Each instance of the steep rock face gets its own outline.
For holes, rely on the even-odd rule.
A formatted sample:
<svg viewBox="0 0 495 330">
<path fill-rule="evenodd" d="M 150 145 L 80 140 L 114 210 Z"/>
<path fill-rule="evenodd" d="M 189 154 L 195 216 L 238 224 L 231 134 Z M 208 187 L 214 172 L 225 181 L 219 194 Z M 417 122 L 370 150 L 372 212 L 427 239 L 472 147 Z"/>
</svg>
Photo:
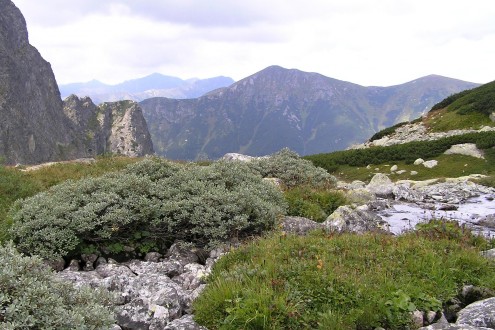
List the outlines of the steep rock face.
<svg viewBox="0 0 495 330">
<path fill-rule="evenodd" d="M 23 163 L 28 164 L 79 157 L 84 156 L 84 152 L 74 142 L 74 132 L 69 122 L 62 111 L 62 103 L 54 75 L 49 63 L 44 60 L 36 49 L 29 44 L 26 22 L 18 8 L 9 0 L 0 0 L 0 157 L 8 164 Z"/>
<path fill-rule="evenodd" d="M 437 76 L 429 76 L 401 85 L 389 87 L 366 87 L 312 73 L 271 66 L 228 87 L 217 90 L 195 99 L 179 100 L 163 98 L 153 98 L 139 102 L 144 112 L 157 153 L 169 158 L 193 160 L 207 157 L 215 159 L 232 152 L 258 156 L 270 154 L 287 146 L 302 155 L 312 154 L 344 149 L 353 144 L 364 141 L 376 131 L 400 120 L 416 118 L 441 99 L 457 91 L 477 86 L 474 84 Z"/>
<path fill-rule="evenodd" d="M 120 154 L 133 157 L 146 155 L 154 153 L 153 146 L 141 109 L 136 102 L 130 101 L 109 102 L 96 106 L 89 97 L 79 98 L 74 95 L 70 95 L 64 102 L 64 111 L 81 136 L 80 140 L 88 154 L 93 155 L 108 153 Z"/>
</svg>

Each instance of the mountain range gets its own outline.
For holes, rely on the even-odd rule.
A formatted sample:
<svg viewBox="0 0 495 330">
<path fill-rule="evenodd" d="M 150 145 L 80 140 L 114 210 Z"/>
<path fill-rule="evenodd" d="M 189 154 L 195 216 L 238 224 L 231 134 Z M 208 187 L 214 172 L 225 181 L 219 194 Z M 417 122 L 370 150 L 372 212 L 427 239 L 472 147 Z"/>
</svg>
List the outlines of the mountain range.
<svg viewBox="0 0 495 330">
<path fill-rule="evenodd" d="M 287 146 L 301 155 L 306 155 L 344 149 L 353 144 L 363 142 L 377 131 L 400 122 L 416 118 L 427 112 L 432 106 L 451 94 L 478 86 L 478 84 L 435 75 L 426 76 L 403 84 L 387 87 L 366 87 L 314 73 L 271 66 L 227 87 L 218 89 L 197 98 L 184 100 L 159 97 L 151 98 L 140 102 L 153 142 L 156 153 L 171 159 L 193 160 L 206 158 L 215 159 L 229 152 L 235 152 L 256 156 L 270 154 Z"/>
<path fill-rule="evenodd" d="M 211 78 L 203 79 L 194 78 L 185 80 L 176 77 L 163 75 L 158 73 L 155 73 L 141 78 L 129 80 L 115 85 L 105 84 L 97 80 L 81 83 L 63 84 L 59 86 L 62 98 L 64 99 L 72 94 L 82 97 L 89 96 L 94 103 L 98 104 L 104 102 L 108 102 L 126 100 L 140 101 L 152 97 L 165 97 L 181 99 L 195 98 L 200 96 L 215 89 L 231 85 L 234 81 L 232 78 L 220 76 Z"/>
</svg>

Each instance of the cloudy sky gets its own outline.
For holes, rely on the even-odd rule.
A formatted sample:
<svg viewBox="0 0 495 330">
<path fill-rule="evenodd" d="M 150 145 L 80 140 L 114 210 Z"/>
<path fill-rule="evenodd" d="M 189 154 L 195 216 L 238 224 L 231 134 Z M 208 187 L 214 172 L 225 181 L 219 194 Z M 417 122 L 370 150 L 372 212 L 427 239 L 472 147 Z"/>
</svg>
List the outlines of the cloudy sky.
<svg viewBox="0 0 495 330">
<path fill-rule="evenodd" d="M 108 83 L 116 83 L 157 72 L 186 79 L 194 77 L 205 78 L 222 75 L 238 80 L 274 64 L 285 67 L 320 73 L 327 76 L 364 85 L 386 86 L 403 83 L 432 73 L 474 82 L 483 83 L 495 80 L 495 0 L 228 0 L 12 0 L 25 15 L 31 42 L 51 64 L 59 83 L 82 82 L 95 79 Z"/>
</svg>

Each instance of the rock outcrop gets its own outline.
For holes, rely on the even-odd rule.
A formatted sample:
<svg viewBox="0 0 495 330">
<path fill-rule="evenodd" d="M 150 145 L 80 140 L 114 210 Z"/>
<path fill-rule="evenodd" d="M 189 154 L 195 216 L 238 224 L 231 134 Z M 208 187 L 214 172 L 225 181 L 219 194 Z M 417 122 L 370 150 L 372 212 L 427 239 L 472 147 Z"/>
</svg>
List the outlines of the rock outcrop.
<svg viewBox="0 0 495 330">
<path fill-rule="evenodd" d="M 196 330 L 205 329 L 194 322 L 191 314 L 192 310 L 191 305 L 205 287 L 205 280 L 217 258 L 224 254 L 225 250 L 221 248 L 211 251 L 207 259 L 202 264 L 197 255 L 192 251 L 173 245 L 170 249 L 167 257 L 162 257 L 156 253 L 149 253 L 146 259 L 151 261 L 133 260 L 120 264 L 111 259 L 107 259 L 93 255 L 89 264 L 84 260 L 73 260 L 68 268 L 56 274 L 59 279 L 71 282 L 76 286 L 86 286 L 103 288 L 115 294 L 116 313 L 117 325 L 113 329 L 189 329 Z M 85 269 L 81 270 L 81 262 Z"/>
<path fill-rule="evenodd" d="M 25 20 L 18 8 L 9 0 L 0 0 L 0 157 L 4 158 L 4 162 L 8 164 L 22 163 L 29 164 L 83 157 L 85 152 L 74 145 L 74 132 L 62 110 L 62 102 L 55 78 L 49 63 L 43 59 L 37 50 L 29 44 L 28 33 Z"/>
<path fill-rule="evenodd" d="M 51 66 L 29 42 L 26 23 L 20 10 L 9 0 L 0 0 L 0 159 L 7 164 L 35 164 L 89 157 L 106 152 L 119 153 L 131 156 L 140 156 L 154 152 L 148 130 L 140 109 L 135 102 L 120 102 L 108 104 L 102 108 L 96 108 L 89 98 L 78 100 L 72 98 L 64 104 L 61 99 L 60 94 Z"/>
<path fill-rule="evenodd" d="M 137 103 L 130 101 L 109 102 L 96 106 L 89 97 L 81 98 L 71 94 L 64 102 L 64 111 L 67 116 L 80 133 L 87 153 L 94 156 L 100 154 L 109 153 L 120 154 L 133 157 L 153 154 L 153 145 L 141 109 Z"/>
</svg>

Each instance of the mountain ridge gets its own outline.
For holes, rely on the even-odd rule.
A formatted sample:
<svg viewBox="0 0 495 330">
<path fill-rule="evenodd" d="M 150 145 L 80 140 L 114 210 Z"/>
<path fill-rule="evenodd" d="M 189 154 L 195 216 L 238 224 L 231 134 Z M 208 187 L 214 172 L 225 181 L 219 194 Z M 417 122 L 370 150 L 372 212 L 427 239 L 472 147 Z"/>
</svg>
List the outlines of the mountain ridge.
<svg viewBox="0 0 495 330">
<path fill-rule="evenodd" d="M 426 111 L 431 106 L 452 93 L 477 86 L 477 84 L 434 75 L 420 78 L 404 84 L 388 87 L 368 87 L 328 77 L 318 73 L 283 68 L 279 66 L 270 66 L 229 86 L 212 91 L 196 99 L 185 100 L 152 98 L 140 102 L 152 136 L 156 152 L 160 155 L 174 159 L 218 158 L 229 152 L 235 152 L 258 156 L 270 154 L 284 147 L 288 147 L 303 155 L 344 149 L 352 144 L 363 142 L 381 128 L 390 126 L 400 120 L 415 118 Z M 437 86 L 444 86 L 440 91 Z"/>
<path fill-rule="evenodd" d="M 125 100 L 141 101 L 147 98 L 154 97 L 170 97 L 184 99 L 198 97 L 212 90 L 222 87 L 230 85 L 235 81 L 230 77 L 220 76 L 203 79 L 193 78 L 185 80 L 177 77 L 165 75 L 158 73 L 152 73 L 152 74 L 139 78 L 127 80 L 117 84 L 106 84 L 96 80 L 66 84 L 61 84 L 60 87 L 62 98 L 66 98 L 72 94 L 82 97 L 89 96 L 96 103 L 109 102 Z"/>
</svg>

